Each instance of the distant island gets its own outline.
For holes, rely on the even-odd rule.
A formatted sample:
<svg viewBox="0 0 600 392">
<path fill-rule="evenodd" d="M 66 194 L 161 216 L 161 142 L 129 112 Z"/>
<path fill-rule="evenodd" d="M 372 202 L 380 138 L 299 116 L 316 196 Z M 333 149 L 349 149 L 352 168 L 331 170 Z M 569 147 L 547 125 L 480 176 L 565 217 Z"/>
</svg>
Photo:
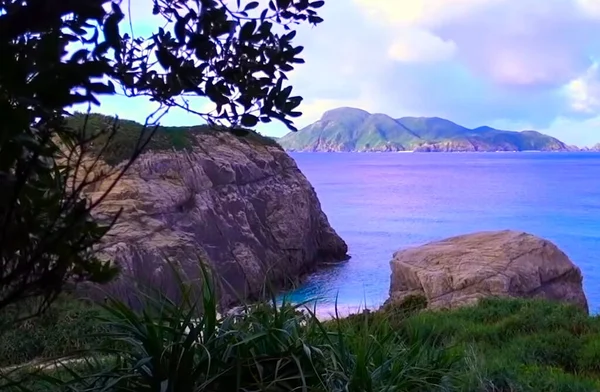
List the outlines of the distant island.
<svg viewBox="0 0 600 392">
<path fill-rule="evenodd" d="M 276 140 L 284 149 L 291 152 L 399 152 L 404 151 L 427 152 L 463 152 L 530 151 L 583 151 L 578 147 L 568 145 L 553 137 L 531 130 L 527 130 L 519 132 L 500 130 L 485 126 L 472 129 L 464 127 L 445 119 L 436 117 L 404 117 L 396 119 L 384 114 L 373 114 L 357 108 L 342 107 L 325 112 L 320 120 L 296 132 L 292 132 Z M 590 148 L 584 148 L 585 151 L 600 150 L 600 145 Z"/>
</svg>

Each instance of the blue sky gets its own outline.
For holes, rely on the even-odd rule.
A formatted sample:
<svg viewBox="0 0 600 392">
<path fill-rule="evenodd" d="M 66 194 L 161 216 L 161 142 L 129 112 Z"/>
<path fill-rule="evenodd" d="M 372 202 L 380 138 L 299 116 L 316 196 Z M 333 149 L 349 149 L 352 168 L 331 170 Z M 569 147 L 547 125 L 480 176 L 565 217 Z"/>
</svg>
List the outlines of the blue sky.
<svg viewBox="0 0 600 392">
<path fill-rule="evenodd" d="M 440 116 L 469 127 L 487 125 L 510 130 L 534 129 L 557 137 L 571 144 L 588 145 L 600 142 L 600 0 L 327 0 L 320 14 L 326 21 L 316 27 L 301 26 L 295 42 L 306 47 L 304 54 L 306 63 L 293 72 L 290 78 L 296 93 L 305 97 L 301 109 L 305 114 L 295 122 L 301 127 L 316 121 L 324 111 L 341 106 L 350 106 L 394 116 Z M 98 111 L 130 119 L 143 120 L 153 107 L 144 99 L 104 98 Z M 142 32 L 157 25 L 149 13 L 151 0 L 131 0 L 135 30 Z M 198 118 L 179 110 L 173 110 L 160 123 L 167 125 L 189 125 L 201 122 Z M 263 133 L 281 137 L 287 130 L 276 122 L 257 129 Z M 197 105 L 202 106 L 205 102 L 198 100 Z"/>
</svg>

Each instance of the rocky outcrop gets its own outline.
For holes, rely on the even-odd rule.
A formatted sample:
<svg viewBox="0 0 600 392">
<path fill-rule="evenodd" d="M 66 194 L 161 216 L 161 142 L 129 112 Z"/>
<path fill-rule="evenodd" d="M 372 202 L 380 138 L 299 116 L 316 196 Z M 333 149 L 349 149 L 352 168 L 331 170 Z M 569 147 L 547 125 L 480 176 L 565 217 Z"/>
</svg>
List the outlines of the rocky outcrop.
<svg viewBox="0 0 600 392">
<path fill-rule="evenodd" d="M 430 308 L 452 308 L 472 304 L 485 297 L 494 296 L 519 297 L 538 297 L 571 303 L 588 311 L 587 301 L 582 288 L 582 276 L 580 271 L 558 247 L 546 240 L 526 233 L 506 230 L 507 231 L 483 232 L 459 236 L 396 252 L 391 263 L 391 279 L 389 304 L 399 302 L 411 295 L 421 295 L 426 297 Z"/>
<path fill-rule="evenodd" d="M 112 286 L 127 290 L 128 279 L 145 280 L 161 285 L 170 273 L 164 259 L 169 258 L 189 274 L 198 274 L 199 259 L 207 262 L 222 281 L 220 297 L 223 305 L 234 304 L 239 298 L 253 298 L 259 295 L 267 282 L 275 287 L 282 287 L 312 271 L 321 263 L 347 259 L 347 246 L 330 226 L 313 188 L 291 158 L 277 144 L 266 145 L 245 140 L 226 133 L 200 135 L 192 151 L 149 151 L 140 157 L 101 205 L 98 216 L 108 218 L 121 208 L 124 212 L 107 237 L 103 253 L 113 258 L 124 267 L 123 278 Z M 91 195 L 98 196 L 108 185 L 108 180 L 95 186 Z"/>
<path fill-rule="evenodd" d="M 507 151 L 513 151 L 514 147 L 507 145 L 492 145 L 478 141 L 464 140 L 458 140 L 454 141 L 448 141 L 436 143 L 426 143 L 419 146 L 415 147 L 414 151 L 417 152 L 484 152 Z"/>
</svg>

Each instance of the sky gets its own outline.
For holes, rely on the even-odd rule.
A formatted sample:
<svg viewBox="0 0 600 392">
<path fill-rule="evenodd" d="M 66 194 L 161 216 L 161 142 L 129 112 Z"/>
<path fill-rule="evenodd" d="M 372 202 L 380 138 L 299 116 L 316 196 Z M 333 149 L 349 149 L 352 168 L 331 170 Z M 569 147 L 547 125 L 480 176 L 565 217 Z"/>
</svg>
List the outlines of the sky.
<svg viewBox="0 0 600 392">
<path fill-rule="evenodd" d="M 303 56 L 306 62 L 289 75 L 296 94 L 305 97 L 300 109 L 305 114 L 294 122 L 300 128 L 318 120 L 325 111 L 342 106 L 357 107 L 373 113 L 384 113 L 396 118 L 404 116 L 433 116 L 442 117 L 471 128 L 483 125 L 509 130 L 534 129 L 580 147 L 600 142 L 600 0 L 327 0 L 319 15 L 326 20 L 315 27 L 304 25 L 299 27 L 295 43 L 305 46 Z M 145 98 L 136 99 L 112 97 L 103 99 L 99 112 L 142 121 L 153 107 Z M 149 14 L 150 0 L 131 0 L 134 29 L 153 29 L 157 21 Z M 165 125 L 192 125 L 202 120 L 181 110 L 173 110 L 160 121 Z M 281 123 L 272 123 L 256 128 L 263 134 L 281 136 L 288 131 Z M 198 100 L 199 107 L 208 104 Z"/>
</svg>

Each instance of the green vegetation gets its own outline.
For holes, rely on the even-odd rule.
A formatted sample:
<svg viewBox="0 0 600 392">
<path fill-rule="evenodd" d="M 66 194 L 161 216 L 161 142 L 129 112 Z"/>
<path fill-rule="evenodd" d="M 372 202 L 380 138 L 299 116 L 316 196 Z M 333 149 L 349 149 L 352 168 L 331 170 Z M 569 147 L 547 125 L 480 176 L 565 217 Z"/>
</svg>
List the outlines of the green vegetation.
<svg viewBox="0 0 600 392">
<path fill-rule="evenodd" d="M 499 130 L 489 127 L 482 127 L 474 129 L 468 129 L 442 118 L 406 117 L 395 119 L 383 114 L 371 114 L 363 110 L 351 108 L 338 108 L 325 113 L 319 121 L 294 133 L 289 133 L 278 141 L 286 150 L 295 151 L 461 151 L 510 151 L 543 150 L 558 151 L 570 149 L 565 144 L 554 138 L 534 131 L 512 132 Z"/>
<path fill-rule="evenodd" d="M 287 302 L 280 306 L 252 305 L 237 314 L 218 315 L 215 295 L 210 286 L 203 286 L 201 299 L 193 297 L 199 287 L 182 284 L 181 302 L 174 303 L 162 293 L 148 296 L 146 306 L 135 310 L 114 299 L 103 305 L 62 297 L 66 283 L 83 282 L 104 283 L 118 276 L 118 267 L 94 257 L 93 251 L 111 227 L 97 223 L 93 213 L 103 197 L 92 202 L 86 198 L 87 176 L 80 177 L 79 150 L 92 150 L 113 164 L 123 162 L 116 180 L 146 147 L 156 150 L 182 150 L 195 146 L 194 132 L 207 132 L 207 127 L 161 128 L 142 136 L 141 125 L 126 121 L 114 125 L 108 117 L 93 115 L 82 133 L 83 115 L 65 120 L 67 109 L 79 104 L 99 104 L 99 96 L 116 95 L 116 85 L 128 96 L 148 96 L 165 111 L 173 107 L 189 108 L 185 96 L 207 97 L 219 110 L 197 114 L 206 120 L 233 126 L 232 133 L 246 133 L 240 129 L 276 119 L 292 130 L 301 97 L 292 96 L 286 73 L 293 70 L 303 47 L 291 44 L 296 32 L 289 27 L 302 21 L 315 25 L 323 20 L 315 13 L 324 1 L 276 0 L 265 6 L 253 1 L 146 1 L 155 14 L 173 22 L 146 36 L 126 33 L 118 25 L 127 19 L 117 1 L 75 1 L 3 2 L 0 6 L 2 27 L 0 83 L 0 282 L 0 389 L 8 391 L 289 391 L 591 391 L 600 388 L 598 320 L 565 306 L 534 301 L 489 300 L 472 309 L 435 313 L 418 313 L 423 301 L 415 298 L 399 307 L 323 323 Z M 393 142 L 396 149 L 417 145 L 431 134 L 434 141 L 454 141 L 461 129 L 434 118 L 411 123 L 349 110 L 328 113 L 322 121 L 334 131 L 331 147 L 375 149 Z M 510 134 L 488 129 L 470 130 L 468 142 L 517 144 L 518 149 L 565 145 L 535 133 Z M 323 141 L 321 125 L 312 125 L 308 142 Z M 71 359 L 62 365 L 41 367 L 40 361 L 58 357 Z M 275 143 L 250 132 L 248 142 Z M 41 304 L 26 313 L 23 304 Z M 359 122 L 367 131 L 359 135 Z"/>
<path fill-rule="evenodd" d="M 85 327 L 75 330 L 67 322 L 51 330 L 63 329 L 62 340 L 72 349 L 100 346 L 99 336 L 112 344 L 113 350 L 94 350 L 105 353 L 93 361 L 72 363 L 55 369 L 42 371 L 43 377 L 28 382 L 34 388 L 64 388 L 75 385 L 86 390 L 99 391 L 102 385 L 114 383 L 112 391 L 132 390 L 149 391 L 162 385 L 169 390 L 223 391 L 228 390 L 279 391 L 299 390 L 318 391 L 462 391 L 470 392 L 517 391 L 529 392 L 548 391 L 572 392 L 597 391 L 600 387 L 600 317 L 586 315 L 575 307 L 541 300 L 487 299 L 476 306 L 450 311 L 421 311 L 425 304 L 420 296 L 411 299 L 403 304 L 321 323 L 300 306 L 257 304 L 237 313 L 219 316 L 216 311 L 215 296 L 206 288 L 203 298 L 199 304 L 186 294 L 184 303 L 176 304 L 163 297 L 153 296 L 143 311 L 135 312 L 120 302 L 111 301 L 103 308 L 75 314 L 83 324 L 90 325 L 89 317 L 103 329 L 85 342 L 74 336 L 84 331 Z M 10 345 L 21 348 L 29 338 L 14 334 Z M 61 310 L 72 316 L 68 306 Z"/>
<path fill-rule="evenodd" d="M 251 143 L 258 146 L 263 145 L 279 146 L 275 140 L 250 129 L 221 127 L 217 126 L 201 125 L 188 127 L 184 126 L 174 127 L 161 126 L 153 127 L 144 125 L 134 121 L 117 119 L 100 114 L 90 114 L 76 113 L 75 115 L 67 117 L 67 125 L 75 130 L 84 130 L 92 134 L 97 135 L 89 145 L 89 151 L 96 154 L 101 153 L 102 157 L 108 164 L 115 165 L 127 161 L 142 141 L 145 145 L 145 151 L 154 151 L 187 150 L 199 145 L 199 140 L 194 136 L 210 133 L 216 134 L 227 133 L 233 134 L 246 143 Z"/>
<path fill-rule="evenodd" d="M 588 316 L 574 307 L 540 300 L 487 299 L 475 307 L 446 312 L 426 312 L 412 317 L 401 323 L 405 334 L 434 334 L 437 347 L 450 347 L 466 355 L 462 374 L 465 391 L 594 391 L 600 389 L 600 369 L 598 360 L 600 355 L 600 318 Z"/>
<path fill-rule="evenodd" d="M 303 47 L 293 43 L 296 24 L 321 24 L 317 11 L 324 1 L 277 0 L 264 4 L 254 1 L 181 0 L 177 1 L 135 1 L 55 1 L 0 1 L 0 50 L 3 55 L 0 76 L 0 272 L 0 366 L 31 360 L 73 354 L 93 356 L 101 349 L 104 354 L 96 365 L 77 362 L 87 378 L 121 380 L 106 374 L 104 366 L 116 366 L 125 382 L 138 382 L 141 368 L 127 368 L 129 356 L 120 343 L 135 347 L 135 334 L 124 340 L 112 339 L 112 325 L 98 323 L 98 317 L 109 314 L 109 309 L 59 299 L 67 287 L 83 283 L 100 285 L 115 279 L 121 270 L 113 261 L 99 258 L 96 252 L 120 213 L 98 220 L 97 208 L 123 175 L 145 149 L 187 149 L 195 143 L 193 132 L 205 132 L 208 127 L 159 128 L 143 134 L 141 125 L 130 122 L 113 123 L 109 118 L 94 114 L 86 122 L 83 115 L 70 116 L 70 109 L 100 105 L 101 98 L 115 96 L 118 91 L 127 97 L 144 96 L 157 105 L 156 119 L 175 107 L 197 114 L 206 124 L 217 124 L 216 130 L 228 129 L 250 143 L 266 144 L 275 142 L 241 128 L 277 120 L 292 131 L 302 98 L 293 94 L 286 75 L 302 62 Z M 61 367 L 59 379 L 52 379 L 44 369 L 45 387 L 33 382 L 30 367 L 10 374 L 25 377 L 15 390 L 69 390 L 59 381 L 78 377 L 76 390 L 93 390 L 86 380 Z M 145 5 L 159 20 L 154 31 L 133 32 L 137 9 Z M 189 105 L 189 96 L 201 97 L 216 109 L 206 113 L 196 112 Z M 97 170 L 103 159 L 86 159 L 90 151 L 119 166 L 106 170 Z M 91 200 L 88 190 L 102 180 L 107 180 Z M 175 391 L 154 385 L 145 390 Z M 96 378 L 87 370 L 103 372 Z M 10 381 L 4 380 L 2 387 L 9 388 Z M 3 366 L 2 376 L 9 371 Z"/>
<path fill-rule="evenodd" d="M 6 331 L 2 332 L 0 342 L 0 367 L 22 364 L 32 361 L 48 360 L 76 355 L 80 351 L 90 350 L 101 347 L 106 343 L 106 339 L 100 336 L 108 332 L 106 326 L 98 320 L 107 314 L 103 308 L 87 300 L 76 300 L 68 296 L 61 296 L 48 310 L 38 317 L 29 319 L 12 326 Z"/>
<path fill-rule="evenodd" d="M 292 94 L 292 86 L 287 85 L 287 73 L 300 63 L 303 47 L 293 44 L 294 26 L 303 23 L 316 25 L 324 21 L 316 14 L 324 1 L 280 0 L 262 5 L 254 1 L 162 1 L 142 0 L 163 23 L 158 23 L 155 31 L 132 32 L 136 10 L 131 1 L 69 1 L 42 0 L 0 2 L 0 23 L 3 32 L 0 47 L 3 57 L 0 75 L 0 194 L 0 309 L 24 318 L 42 313 L 61 293 L 66 282 L 107 283 L 119 274 L 119 268 L 110 260 L 100 260 L 93 252 L 111 228 L 119 213 L 98 221 L 95 211 L 126 171 L 147 147 L 155 149 L 185 149 L 194 143 L 193 131 L 203 132 L 206 127 L 192 127 L 188 129 L 158 128 L 142 134 L 141 127 L 131 122 L 114 123 L 105 117 L 93 114 L 87 123 L 83 115 L 69 116 L 73 108 L 100 105 L 101 97 L 115 96 L 118 92 L 127 97 L 144 96 L 157 105 L 153 118 L 159 119 L 172 108 L 181 108 L 195 114 L 207 124 L 217 124 L 216 129 L 230 128 L 233 134 L 248 134 L 245 140 L 255 143 L 275 143 L 241 128 L 277 120 L 294 131 L 293 119 L 302 114 L 296 110 L 303 98 Z M 189 96 L 202 97 L 214 110 L 198 113 L 189 104 Z M 104 160 L 81 156 L 90 151 L 95 152 L 111 163 L 123 163 L 111 169 L 99 168 Z M 23 316 L 18 304 L 32 298 L 40 306 Z M 87 192 L 102 180 L 107 180 L 91 201 Z"/>
</svg>

